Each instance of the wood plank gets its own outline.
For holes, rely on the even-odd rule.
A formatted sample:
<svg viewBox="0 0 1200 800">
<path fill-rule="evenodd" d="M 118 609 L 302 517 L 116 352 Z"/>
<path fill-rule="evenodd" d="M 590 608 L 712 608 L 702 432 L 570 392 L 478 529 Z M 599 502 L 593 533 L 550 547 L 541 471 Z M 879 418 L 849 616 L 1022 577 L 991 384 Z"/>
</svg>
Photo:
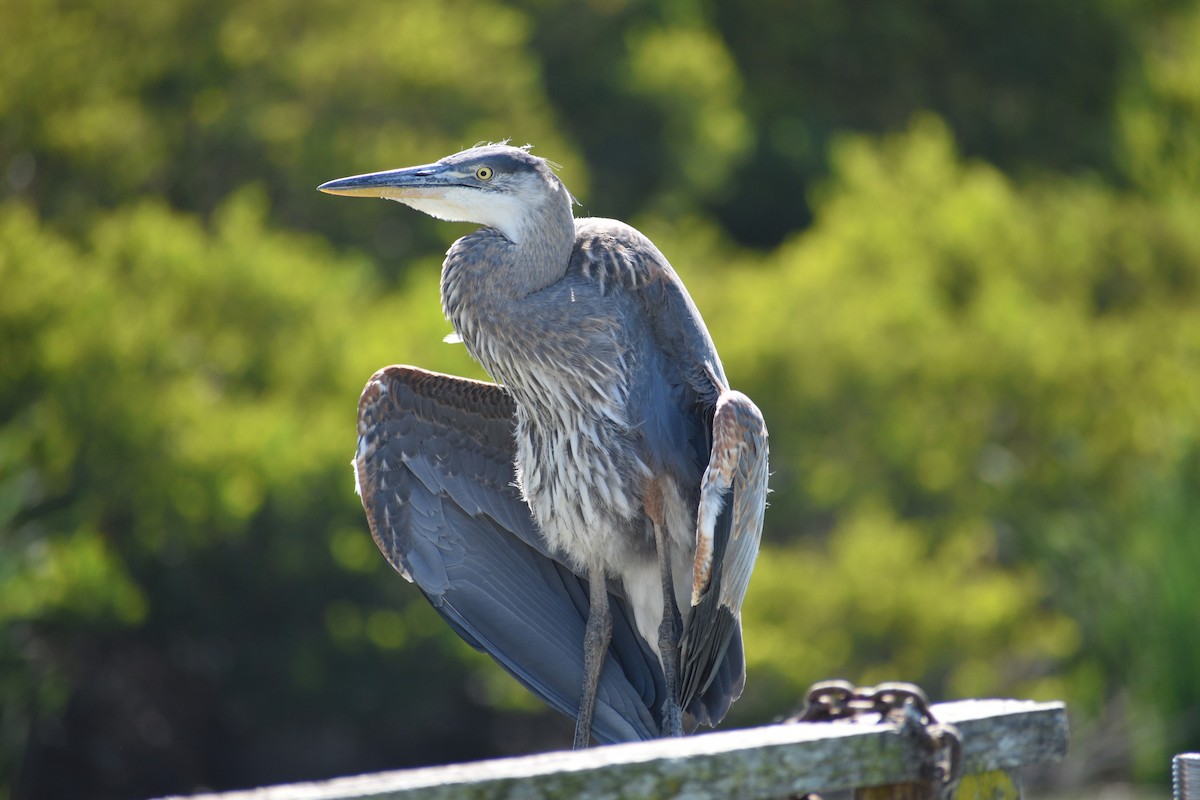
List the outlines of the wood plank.
<svg viewBox="0 0 1200 800">
<path fill-rule="evenodd" d="M 910 737 L 898 735 L 897 724 L 837 723 L 788 723 L 684 738 L 607 746 L 576 752 L 567 751 L 457 765 L 388 772 L 316 782 L 193 796 L 192 800 L 472 800 L 536 800 L 540 798 L 578 798 L 582 800 L 628 800 L 669 798 L 766 800 L 812 792 L 823 792 L 917 781 L 922 757 Z M 963 734 L 965 772 L 1005 770 L 1063 756 L 1067 746 L 1067 722 L 1064 704 L 1008 700 L 976 700 L 934 705 L 931 710 L 939 721 L 955 723 Z"/>
</svg>

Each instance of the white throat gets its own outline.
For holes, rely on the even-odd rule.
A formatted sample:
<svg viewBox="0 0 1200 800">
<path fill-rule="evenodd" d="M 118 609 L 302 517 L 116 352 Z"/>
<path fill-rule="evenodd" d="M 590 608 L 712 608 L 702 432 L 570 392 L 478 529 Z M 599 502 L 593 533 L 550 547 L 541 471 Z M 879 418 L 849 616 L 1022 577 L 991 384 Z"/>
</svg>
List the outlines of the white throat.
<svg viewBox="0 0 1200 800">
<path fill-rule="evenodd" d="M 389 197 L 435 218 L 450 221 L 472 222 L 496 229 L 512 242 L 518 244 L 522 242 L 529 217 L 528 209 L 522 206 L 517 198 L 500 192 L 485 193 L 465 188 L 452 187 L 439 190 L 437 197 Z"/>
</svg>

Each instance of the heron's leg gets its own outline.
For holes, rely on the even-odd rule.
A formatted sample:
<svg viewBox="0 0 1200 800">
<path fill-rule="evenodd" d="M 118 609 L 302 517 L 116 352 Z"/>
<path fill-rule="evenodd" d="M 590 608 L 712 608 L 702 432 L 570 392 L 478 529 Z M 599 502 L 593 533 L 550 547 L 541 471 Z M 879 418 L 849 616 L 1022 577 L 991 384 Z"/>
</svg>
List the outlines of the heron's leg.
<svg viewBox="0 0 1200 800">
<path fill-rule="evenodd" d="M 652 520 L 659 561 L 663 595 L 663 614 L 659 629 L 659 650 L 664 672 L 667 697 L 663 707 L 663 727 L 662 732 L 664 736 L 683 736 L 680 700 L 679 644 L 682 633 L 682 620 L 675 596 L 670 557 L 670 548 L 663 525 L 657 520 Z"/>
<path fill-rule="evenodd" d="M 594 566 L 589 569 L 590 608 L 585 630 L 584 653 L 584 679 L 573 744 L 574 749 L 585 749 L 591 741 L 592 723 L 601 674 L 611 638 L 612 618 L 609 606 L 606 577 L 603 568 Z"/>
<path fill-rule="evenodd" d="M 666 699 L 663 706 L 662 732 L 664 736 L 682 736 L 682 718 L 680 684 L 679 647 L 682 631 L 682 622 L 675 594 L 671 565 L 671 551 L 664 520 L 662 487 L 658 481 L 652 478 L 645 485 L 643 491 L 643 501 L 647 524 L 652 528 L 659 564 L 661 585 L 663 596 L 663 611 L 659 629 L 659 652 L 663 668 L 666 687 Z"/>
</svg>

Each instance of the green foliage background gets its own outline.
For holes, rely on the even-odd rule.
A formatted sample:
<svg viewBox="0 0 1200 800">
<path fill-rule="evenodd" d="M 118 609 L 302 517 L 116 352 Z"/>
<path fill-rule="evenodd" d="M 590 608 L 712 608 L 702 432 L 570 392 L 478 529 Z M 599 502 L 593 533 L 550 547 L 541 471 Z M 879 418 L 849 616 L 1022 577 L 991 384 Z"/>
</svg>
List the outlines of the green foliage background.
<svg viewBox="0 0 1200 800">
<path fill-rule="evenodd" d="M 735 383 L 763 406 L 772 434 L 772 506 L 745 612 L 749 685 L 726 726 L 761 724 L 789 712 L 814 679 L 915 680 L 940 699 L 1003 695 L 1068 700 L 1075 718 L 1074 757 L 1061 780 L 1162 780 L 1170 754 L 1200 746 L 1200 45 L 1200 4 L 1194 0 L 744 3 L 502 0 L 124 2 L 8 0 L 0 15 L 0 798 L 125 797 L 242 786 L 562 747 L 570 729 L 457 639 L 373 550 L 348 471 L 357 393 L 374 368 L 397 361 L 478 376 L 460 347 L 445 346 L 436 285 L 441 252 L 463 230 L 392 205 L 321 197 L 312 187 L 332 177 L 432 160 L 476 141 L 511 138 L 556 161 L 587 214 L 627 218 L 651 234 L 691 287 Z"/>
</svg>

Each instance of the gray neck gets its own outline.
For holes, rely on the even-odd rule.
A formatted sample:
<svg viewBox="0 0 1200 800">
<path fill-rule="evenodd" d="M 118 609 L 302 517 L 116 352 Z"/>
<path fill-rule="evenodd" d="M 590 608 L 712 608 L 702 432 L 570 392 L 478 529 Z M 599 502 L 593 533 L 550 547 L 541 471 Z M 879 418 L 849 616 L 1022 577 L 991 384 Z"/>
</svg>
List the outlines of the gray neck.
<svg viewBox="0 0 1200 800">
<path fill-rule="evenodd" d="M 497 280 L 497 290 L 519 297 L 526 296 L 560 280 L 566 271 L 575 239 L 575 230 L 569 195 L 560 183 L 558 194 L 547 197 L 545 203 L 531 210 L 514 241 L 506 241 L 509 249 L 504 260 L 506 269 L 493 269 L 492 274 Z"/>
<path fill-rule="evenodd" d="M 525 330 L 527 321 L 520 318 L 524 304 L 516 302 L 560 280 L 566 273 L 575 238 L 575 229 L 568 192 L 559 184 L 559 192 L 548 196 L 542 205 L 532 209 L 512 240 L 494 228 L 482 228 L 456 241 L 449 250 L 443 266 L 441 286 L 443 310 L 478 359 L 486 338 L 502 334 L 503 329 L 512 334 Z"/>
</svg>

